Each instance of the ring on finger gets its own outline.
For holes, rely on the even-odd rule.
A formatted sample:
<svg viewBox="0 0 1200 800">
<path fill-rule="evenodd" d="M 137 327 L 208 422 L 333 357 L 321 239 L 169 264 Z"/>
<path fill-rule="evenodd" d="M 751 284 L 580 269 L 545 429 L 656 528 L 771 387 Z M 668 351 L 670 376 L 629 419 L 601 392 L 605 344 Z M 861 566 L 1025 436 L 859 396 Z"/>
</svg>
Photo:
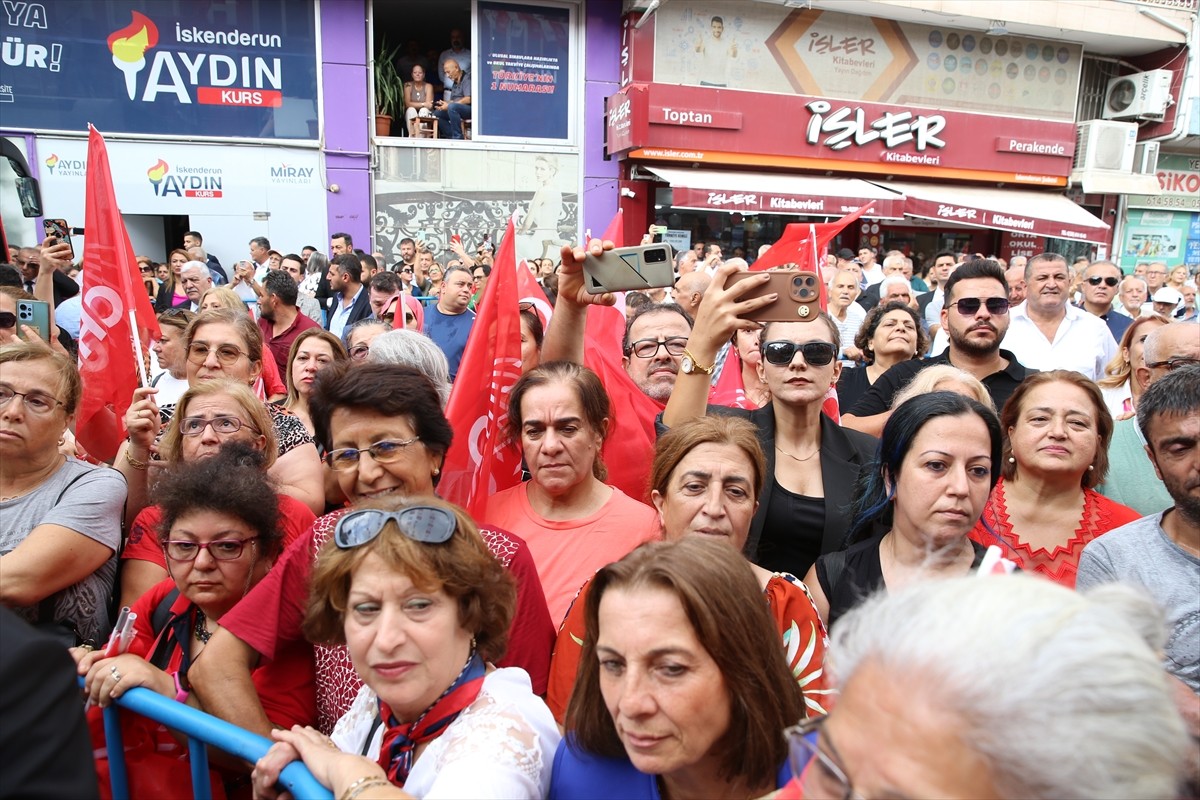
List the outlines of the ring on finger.
<svg viewBox="0 0 1200 800">
<path fill-rule="evenodd" d="M 116 666 L 110 667 L 110 673 L 114 680 L 115 681 L 119 682 L 122 677 Z"/>
</svg>

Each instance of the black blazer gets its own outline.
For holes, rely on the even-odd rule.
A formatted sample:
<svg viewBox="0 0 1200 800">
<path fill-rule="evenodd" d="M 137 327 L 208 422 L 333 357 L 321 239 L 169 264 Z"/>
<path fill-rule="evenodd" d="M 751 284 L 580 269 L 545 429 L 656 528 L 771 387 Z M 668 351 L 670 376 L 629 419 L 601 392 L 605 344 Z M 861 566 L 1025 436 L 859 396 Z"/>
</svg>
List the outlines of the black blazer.
<svg viewBox="0 0 1200 800">
<path fill-rule="evenodd" d="M 369 289 L 364 283 L 345 323 L 347 328 L 354 323 L 371 316 Z M 329 309 L 324 329 L 329 330 L 331 321 L 338 304 L 336 296 L 329 301 Z"/>
<path fill-rule="evenodd" d="M 822 554 L 842 549 L 852 518 L 850 507 L 855 485 L 861 472 L 868 468 L 874 458 L 878 445 L 878 438 L 857 431 L 841 427 L 826 415 L 821 414 L 820 460 L 824 487 L 825 521 L 821 550 Z M 773 410 L 769 404 L 763 408 L 749 411 L 721 406 L 709 406 L 707 412 L 745 418 L 754 424 L 766 459 L 766 473 L 758 510 L 752 522 L 744 553 L 751 562 L 755 562 L 759 543 L 765 526 L 768 502 L 775 484 L 775 423 Z"/>
</svg>

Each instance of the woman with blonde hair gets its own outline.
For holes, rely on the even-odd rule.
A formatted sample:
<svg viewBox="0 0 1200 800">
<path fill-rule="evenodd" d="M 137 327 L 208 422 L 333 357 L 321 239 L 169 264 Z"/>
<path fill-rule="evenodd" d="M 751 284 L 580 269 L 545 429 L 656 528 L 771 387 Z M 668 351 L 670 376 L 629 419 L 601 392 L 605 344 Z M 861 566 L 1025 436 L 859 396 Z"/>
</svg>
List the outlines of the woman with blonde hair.
<svg viewBox="0 0 1200 800">
<path fill-rule="evenodd" d="M 1138 318 L 1127 328 L 1120 341 L 1117 354 L 1105 368 L 1105 377 L 1097 382 L 1108 409 L 1116 420 L 1131 417 L 1136 410 L 1137 401 L 1146 388 L 1137 376 L 1137 368 L 1146 366 L 1142 348 L 1147 337 L 1154 329 L 1171 322 L 1166 318 L 1157 314 L 1148 314 Z"/>
<path fill-rule="evenodd" d="M 255 389 L 263 399 L 274 401 L 282 400 L 286 395 L 286 386 L 274 358 L 265 348 L 262 360 L 262 373 L 255 385 Z M 242 299 L 231 289 L 226 286 L 209 288 L 202 296 L 199 305 L 200 311 L 225 310 L 244 313 L 253 318 L 253 313 Z"/>
<path fill-rule="evenodd" d="M 897 392 L 892 402 L 892 409 L 896 409 L 906 401 L 919 395 L 940 391 L 949 391 L 974 399 L 995 413 L 995 408 L 990 394 L 982 383 L 972 375 L 961 369 L 948 364 L 936 364 L 923 369 L 915 375 L 901 391 Z"/>
</svg>

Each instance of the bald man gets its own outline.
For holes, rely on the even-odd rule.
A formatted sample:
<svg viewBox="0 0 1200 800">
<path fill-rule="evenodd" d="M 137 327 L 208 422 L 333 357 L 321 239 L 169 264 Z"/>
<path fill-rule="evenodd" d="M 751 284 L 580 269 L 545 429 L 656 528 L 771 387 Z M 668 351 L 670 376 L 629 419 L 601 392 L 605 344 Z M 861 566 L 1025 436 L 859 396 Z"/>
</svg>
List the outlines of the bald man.
<svg viewBox="0 0 1200 800">
<path fill-rule="evenodd" d="M 704 294 L 711 282 L 709 276 L 703 272 L 691 272 L 682 276 L 676 283 L 674 289 L 674 299 L 691 317 L 695 318 Z"/>
</svg>

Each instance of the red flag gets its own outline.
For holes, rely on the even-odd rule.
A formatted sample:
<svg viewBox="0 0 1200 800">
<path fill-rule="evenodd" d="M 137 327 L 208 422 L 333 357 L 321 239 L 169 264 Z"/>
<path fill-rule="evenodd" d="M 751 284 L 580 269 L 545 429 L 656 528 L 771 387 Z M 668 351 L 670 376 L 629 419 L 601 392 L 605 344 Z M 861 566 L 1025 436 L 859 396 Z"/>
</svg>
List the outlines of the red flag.
<svg viewBox="0 0 1200 800">
<path fill-rule="evenodd" d="M 742 374 L 742 362 L 735 347 L 731 346 L 717 381 L 711 387 L 708 400 L 710 405 L 718 405 L 744 409 L 754 409 L 758 407 L 747 398 L 744 387 L 744 380 Z"/>
<path fill-rule="evenodd" d="M 438 495 L 465 508 L 478 520 L 483 512 L 489 495 L 516 485 L 520 481 L 521 461 L 519 449 L 510 444 L 506 435 L 508 397 L 512 387 L 521 374 L 518 278 L 516 262 L 514 225 L 510 218 L 481 302 L 481 308 L 470 333 L 445 413 L 455 434 L 443 466 Z"/>
<path fill-rule="evenodd" d="M 615 247 L 620 247 L 624 245 L 623 213 L 620 208 L 616 213 L 605 230 L 602 236 L 602 240 L 608 240 L 613 242 Z"/>
<path fill-rule="evenodd" d="M 781 238 L 755 261 L 751 269 L 762 270 L 787 264 L 797 264 L 799 269 L 820 273 L 820 258 L 837 234 L 868 211 L 873 205 L 868 203 L 836 221 L 827 223 L 792 223 L 787 225 Z"/>
<path fill-rule="evenodd" d="M 132 311 L 143 352 L 160 334 L 157 320 L 140 277 L 140 272 L 117 204 L 105 143 L 100 133 L 89 125 L 85 210 L 86 235 L 83 258 L 83 300 L 79 344 L 79 366 L 84 387 L 77 417 L 76 436 L 83 448 L 96 459 L 112 461 L 126 435 L 123 419 L 139 381 L 131 319 Z"/>
</svg>

